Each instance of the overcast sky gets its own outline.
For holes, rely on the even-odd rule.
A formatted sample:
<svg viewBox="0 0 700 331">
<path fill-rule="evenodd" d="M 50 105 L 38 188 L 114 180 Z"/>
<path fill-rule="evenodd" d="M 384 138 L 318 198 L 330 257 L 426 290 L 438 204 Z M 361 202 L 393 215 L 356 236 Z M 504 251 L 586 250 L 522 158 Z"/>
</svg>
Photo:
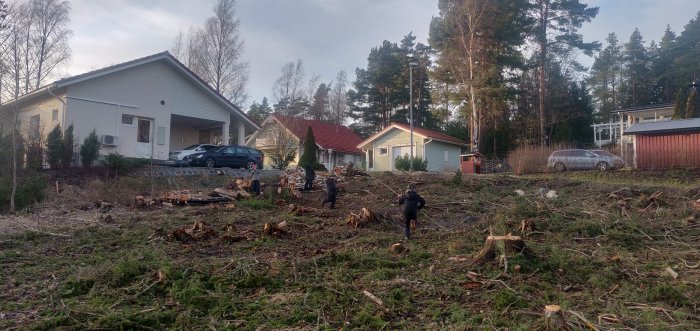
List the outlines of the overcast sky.
<svg viewBox="0 0 700 331">
<path fill-rule="evenodd" d="M 284 63 L 302 58 L 308 78 L 313 74 L 321 75 L 322 82 L 332 81 L 339 70 L 346 70 L 349 80 L 353 82 L 355 67 L 365 68 L 370 49 L 385 40 L 398 42 L 412 30 L 418 41 L 427 43 L 430 18 L 438 14 L 437 0 L 237 0 L 237 10 L 242 36 L 245 41 L 245 57 L 250 63 L 250 78 L 247 88 L 250 96 L 248 103 L 272 96 L 271 89 Z M 70 44 L 73 52 L 72 62 L 67 69 L 67 75 L 74 75 L 170 49 L 178 32 L 193 26 L 201 26 L 207 17 L 211 16 L 214 0 L 71 0 L 73 10 L 71 28 L 75 32 Z M 609 32 L 616 32 L 621 42 L 626 43 L 635 27 L 639 28 L 647 44 L 652 40 L 659 40 L 667 24 L 678 34 L 700 9 L 700 0 L 583 0 L 591 5 L 600 7 L 600 15 L 582 29 L 585 39 L 603 41 Z M 582 55 L 580 61 L 589 65 L 591 60 Z"/>
</svg>

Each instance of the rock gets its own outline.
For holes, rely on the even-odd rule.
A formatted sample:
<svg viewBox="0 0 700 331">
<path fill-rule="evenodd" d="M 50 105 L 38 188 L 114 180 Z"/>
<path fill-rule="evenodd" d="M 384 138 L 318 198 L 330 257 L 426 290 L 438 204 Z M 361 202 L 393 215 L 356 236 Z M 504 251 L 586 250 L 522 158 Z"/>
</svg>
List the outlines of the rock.
<svg viewBox="0 0 700 331">
<path fill-rule="evenodd" d="M 547 192 L 545 196 L 548 199 L 553 199 L 558 198 L 558 195 L 556 191 L 555 190 L 551 190 Z"/>
<path fill-rule="evenodd" d="M 518 189 L 519 190 L 515 190 L 514 193 L 519 196 L 524 196 L 525 194 L 526 193 L 522 190 Z"/>
</svg>

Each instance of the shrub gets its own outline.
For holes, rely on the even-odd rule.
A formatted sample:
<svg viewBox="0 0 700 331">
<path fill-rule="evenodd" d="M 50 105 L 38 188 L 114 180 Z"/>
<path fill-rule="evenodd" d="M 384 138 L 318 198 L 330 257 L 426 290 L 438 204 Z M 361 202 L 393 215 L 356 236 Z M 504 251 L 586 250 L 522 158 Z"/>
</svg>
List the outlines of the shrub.
<svg viewBox="0 0 700 331">
<path fill-rule="evenodd" d="M 395 160 L 395 166 L 397 170 L 409 171 L 410 169 L 411 157 L 407 154 L 403 156 L 398 156 Z M 413 156 L 413 170 L 418 171 L 427 171 L 427 165 L 428 161 L 421 158 L 417 156 Z"/>
<path fill-rule="evenodd" d="M 41 137 L 34 137 L 27 143 L 26 160 L 26 169 L 33 170 L 38 170 L 42 168 L 44 148 L 43 147 L 43 142 Z"/>
<path fill-rule="evenodd" d="M 28 207 L 31 205 L 44 199 L 45 195 L 45 190 L 48 184 L 48 180 L 43 176 L 35 173 L 18 179 L 18 184 L 15 199 L 15 209 L 20 210 Z M 11 177 L 0 178 L 0 212 L 5 212 L 9 210 L 12 185 Z"/>
<path fill-rule="evenodd" d="M 60 169 L 61 163 L 63 156 L 63 135 L 59 124 L 48 134 L 47 139 L 47 157 L 49 165 L 51 169 Z"/>
<path fill-rule="evenodd" d="M 563 145 L 549 146 L 539 146 L 529 145 L 527 146 L 522 146 L 509 152 L 507 160 L 514 172 L 518 175 L 522 174 L 547 172 L 547 160 L 553 151 L 563 149 L 568 149 L 568 147 Z"/>
<path fill-rule="evenodd" d="M 97 158 L 100 148 L 100 143 L 97 135 L 94 129 L 85 139 L 82 146 L 80 148 L 80 154 L 81 160 L 83 167 L 87 168 L 91 167 Z"/>
<path fill-rule="evenodd" d="M 285 154 L 281 154 L 273 153 L 269 155 L 272 161 L 272 167 L 275 169 L 283 170 L 287 168 L 290 163 L 295 159 L 295 154 L 297 153 L 293 150 Z"/>
<path fill-rule="evenodd" d="M 63 168 L 70 168 L 72 165 L 74 157 L 74 145 L 73 124 L 70 124 L 63 134 L 62 143 L 62 153 L 61 164 Z"/>
<path fill-rule="evenodd" d="M 106 167 L 111 175 L 116 178 L 120 173 L 122 174 L 132 170 L 147 163 L 149 160 L 135 159 L 129 159 L 118 153 L 114 152 L 109 154 L 102 163 Z"/>
</svg>

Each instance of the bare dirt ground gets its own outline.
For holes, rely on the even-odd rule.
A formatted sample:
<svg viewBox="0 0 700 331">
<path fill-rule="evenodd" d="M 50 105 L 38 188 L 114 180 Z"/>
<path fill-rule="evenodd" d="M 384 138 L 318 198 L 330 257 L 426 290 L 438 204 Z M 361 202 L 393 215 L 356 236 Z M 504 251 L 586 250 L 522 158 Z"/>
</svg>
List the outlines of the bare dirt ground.
<svg viewBox="0 0 700 331">
<path fill-rule="evenodd" d="M 582 173 L 522 177 L 490 176 L 456 178 L 449 174 L 378 174 L 350 179 L 339 194 L 337 210 L 313 209 L 296 214 L 268 197 L 218 205 L 136 208 L 133 204 L 134 194 L 157 194 L 174 189 L 210 190 L 228 181 L 220 175 L 155 180 L 141 177 L 124 177 L 106 182 L 97 178 L 68 181 L 42 203 L 17 217 L 0 216 L 0 329 L 236 329 L 257 330 L 290 329 L 505 329 L 528 330 L 545 328 L 548 322 L 543 313 L 545 305 L 562 305 L 566 325 L 574 329 L 699 330 L 700 312 L 697 299 L 700 294 L 700 223 L 694 201 L 700 198 L 700 187 L 690 171 L 660 175 L 646 172 Z M 400 211 L 394 191 L 400 192 L 413 182 L 429 204 L 419 216 L 419 227 L 410 241 L 402 241 Z M 521 235 L 534 257 L 507 253 L 479 266 L 472 263 L 489 233 Z M 354 228 L 344 222 L 350 212 L 358 213 L 363 206 L 376 212 L 378 219 L 364 227 Z M 324 193 L 320 190 L 286 202 L 318 209 Z M 191 229 L 196 222 L 207 224 L 194 233 L 197 240 L 179 239 L 172 235 L 177 228 Z M 286 222 L 286 234 L 263 235 L 263 224 Z M 397 255 L 388 248 L 398 242 L 406 249 Z M 550 200 L 542 195 L 554 189 L 559 197 Z M 114 203 L 112 208 L 97 207 L 99 200 Z"/>
</svg>

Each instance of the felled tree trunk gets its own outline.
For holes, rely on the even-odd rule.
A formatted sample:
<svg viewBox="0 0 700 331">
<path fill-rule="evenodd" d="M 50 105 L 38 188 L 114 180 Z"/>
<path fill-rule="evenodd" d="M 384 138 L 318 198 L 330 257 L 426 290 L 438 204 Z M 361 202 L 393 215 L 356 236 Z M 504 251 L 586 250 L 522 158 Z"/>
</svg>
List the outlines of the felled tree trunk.
<svg viewBox="0 0 700 331">
<path fill-rule="evenodd" d="M 358 214 L 351 213 L 346 219 L 346 223 L 355 227 L 360 227 L 365 225 L 376 220 L 377 218 L 375 214 L 370 210 L 366 208 L 362 208 L 361 212 Z"/>
</svg>

